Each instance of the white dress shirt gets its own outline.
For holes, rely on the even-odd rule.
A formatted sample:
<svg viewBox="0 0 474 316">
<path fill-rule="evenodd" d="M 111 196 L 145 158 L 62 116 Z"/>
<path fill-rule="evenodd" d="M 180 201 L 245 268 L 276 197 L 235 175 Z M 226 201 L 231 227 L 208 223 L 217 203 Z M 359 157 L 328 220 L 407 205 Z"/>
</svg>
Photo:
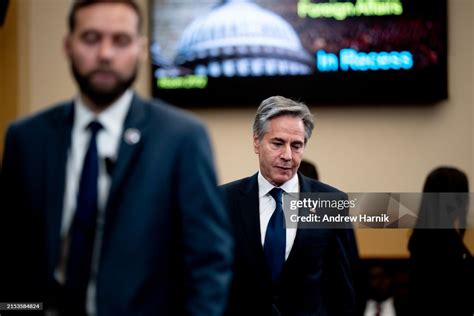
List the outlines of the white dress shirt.
<svg viewBox="0 0 474 316">
<path fill-rule="evenodd" d="M 367 301 L 366 308 L 364 312 L 364 316 L 376 316 L 377 314 L 377 305 L 379 305 L 379 315 L 382 316 L 395 316 L 396 312 L 394 306 L 394 302 L 393 297 L 391 297 L 382 302 L 378 303 L 374 300 L 371 299 Z"/>
<path fill-rule="evenodd" d="M 263 247 L 264 245 L 265 237 L 268 224 L 273 213 L 276 207 L 276 202 L 269 193 L 275 186 L 262 176 L 260 170 L 258 174 L 259 198 L 259 210 L 260 222 L 261 242 Z M 289 180 L 279 187 L 283 190 L 283 198 L 284 200 L 288 193 L 299 193 L 299 183 L 297 173 Z M 297 230 L 296 228 L 286 228 L 286 239 L 285 260 L 287 259 L 293 246 Z"/>
<path fill-rule="evenodd" d="M 55 272 L 56 278 L 60 284 L 65 284 L 65 270 L 67 259 L 67 252 L 69 245 L 69 231 L 75 214 L 80 179 L 85 155 L 90 142 L 91 132 L 87 128 L 90 122 L 97 121 L 104 127 L 97 133 L 97 148 L 99 160 L 98 195 L 98 215 L 96 233 L 92 259 L 91 276 L 88 286 L 86 308 L 89 315 L 95 315 L 96 311 L 95 298 L 95 283 L 102 237 L 104 214 L 111 182 L 111 178 L 106 169 L 105 159 L 117 160 L 118 151 L 123 132 L 123 125 L 131 104 L 133 92 L 128 89 L 119 99 L 98 115 L 89 110 L 79 96 L 74 102 L 74 119 L 71 137 L 71 145 L 67 154 L 66 173 L 66 183 L 63 208 L 61 232 L 62 254 L 59 264 Z"/>
</svg>

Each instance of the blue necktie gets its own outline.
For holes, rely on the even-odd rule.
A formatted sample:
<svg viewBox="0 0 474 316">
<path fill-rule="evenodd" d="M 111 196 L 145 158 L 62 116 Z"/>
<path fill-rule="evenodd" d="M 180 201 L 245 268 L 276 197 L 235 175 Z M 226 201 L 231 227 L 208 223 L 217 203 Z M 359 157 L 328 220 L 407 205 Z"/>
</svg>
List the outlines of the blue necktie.
<svg viewBox="0 0 474 316">
<path fill-rule="evenodd" d="M 285 218 L 284 216 L 282 204 L 282 196 L 283 190 L 279 188 L 273 188 L 269 193 L 274 199 L 276 203 L 276 207 L 269 221 L 266 232 L 264 246 L 264 252 L 273 283 L 277 283 L 285 262 L 286 240 Z"/>
<path fill-rule="evenodd" d="M 88 128 L 91 133 L 89 146 L 85 156 L 82 172 L 79 185 L 76 210 L 70 232 L 70 243 L 66 274 L 66 284 L 65 284 L 67 308 L 81 313 L 85 312 L 86 293 L 91 271 L 91 265 L 95 234 L 98 209 L 98 187 L 99 165 L 96 137 L 102 126 L 99 122 L 94 121 L 89 124 Z"/>
</svg>

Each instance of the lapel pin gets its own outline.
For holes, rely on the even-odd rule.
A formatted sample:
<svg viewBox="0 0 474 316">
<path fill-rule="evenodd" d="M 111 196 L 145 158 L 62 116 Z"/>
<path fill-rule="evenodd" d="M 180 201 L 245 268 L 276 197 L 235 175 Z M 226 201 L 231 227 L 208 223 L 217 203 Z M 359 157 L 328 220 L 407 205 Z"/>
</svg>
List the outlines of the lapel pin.
<svg viewBox="0 0 474 316">
<path fill-rule="evenodd" d="M 140 141 L 141 135 L 140 131 L 134 128 L 129 128 L 125 131 L 124 135 L 124 139 L 126 143 L 130 145 L 134 145 L 138 143 Z"/>
</svg>

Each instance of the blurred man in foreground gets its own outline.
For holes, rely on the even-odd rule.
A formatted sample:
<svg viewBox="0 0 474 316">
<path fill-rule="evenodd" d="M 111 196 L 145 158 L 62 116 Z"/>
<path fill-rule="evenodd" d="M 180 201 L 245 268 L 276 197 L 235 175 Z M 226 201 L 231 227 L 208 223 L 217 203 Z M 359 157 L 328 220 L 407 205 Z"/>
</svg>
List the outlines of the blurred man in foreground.
<svg viewBox="0 0 474 316">
<path fill-rule="evenodd" d="M 1 182 L 4 206 L 1 211 L 2 250 L 9 255 L 1 259 L 7 266 L 2 272 L 0 302 L 43 302 L 46 310 L 63 315 L 220 315 L 225 307 L 231 275 L 232 247 L 227 218 L 218 196 L 210 146 L 205 128 L 197 120 L 161 102 L 147 102 L 130 90 L 145 52 L 147 42 L 142 34 L 142 17 L 138 6 L 131 0 L 76 0 L 72 6 L 69 19 L 69 30 L 64 42 L 64 48 L 79 89 L 79 95 L 72 101 L 57 105 L 41 113 L 12 124 L 7 133 Z"/>
</svg>

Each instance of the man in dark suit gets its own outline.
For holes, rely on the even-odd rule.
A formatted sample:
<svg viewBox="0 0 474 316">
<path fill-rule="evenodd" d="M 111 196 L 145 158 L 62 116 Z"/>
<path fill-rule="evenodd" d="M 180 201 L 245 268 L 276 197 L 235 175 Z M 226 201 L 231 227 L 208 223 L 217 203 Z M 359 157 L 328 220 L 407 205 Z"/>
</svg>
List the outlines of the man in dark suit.
<svg viewBox="0 0 474 316">
<path fill-rule="evenodd" d="M 45 310 L 62 315 L 221 315 L 225 307 L 231 276 L 233 245 L 227 216 L 218 192 L 207 133 L 201 123 L 189 115 L 160 102 L 146 102 L 130 89 L 147 45 L 141 31 L 142 18 L 138 7 L 132 0 L 81 0 L 73 2 L 69 22 L 70 30 L 65 39 L 65 51 L 81 93 L 72 101 L 60 104 L 31 117 L 17 121 L 8 129 L 1 176 L 2 208 L 0 214 L 2 251 L 9 254 L 2 257 L 0 302 L 43 302 Z"/>
<path fill-rule="evenodd" d="M 282 197 L 291 192 L 308 192 L 331 193 L 345 198 L 343 193 L 330 186 L 306 177 L 297 172 L 307 142 L 311 135 L 314 124 L 312 115 L 306 105 L 276 95 L 263 101 L 257 111 L 253 127 L 253 140 L 254 150 L 259 159 L 259 172 L 253 176 L 223 185 L 221 188 L 228 203 L 234 228 L 236 247 L 236 257 L 234 277 L 228 309 L 228 315 L 352 315 L 355 300 L 350 268 L 351 252 L 347 246 L 350 242 L 351 230 L 339 229 L 301 229 L 285 227 L 285 215 L 282 208 Z"/>
</svg>

